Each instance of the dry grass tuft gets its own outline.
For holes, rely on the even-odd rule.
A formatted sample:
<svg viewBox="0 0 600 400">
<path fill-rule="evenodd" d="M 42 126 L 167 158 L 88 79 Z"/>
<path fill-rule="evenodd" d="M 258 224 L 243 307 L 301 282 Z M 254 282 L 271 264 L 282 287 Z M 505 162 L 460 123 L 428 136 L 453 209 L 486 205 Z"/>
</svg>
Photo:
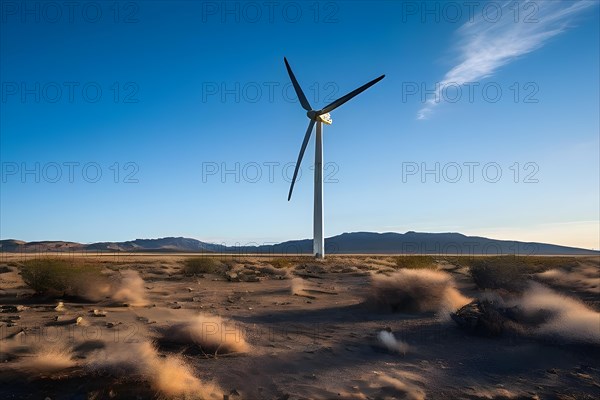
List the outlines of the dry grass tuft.
<svg viewBox="0 0 600 400">
<path fill-rule="evenodd" d="M 120 280 L 116 283 L 111 296 L 114 300 L 126 303 L 133 306 L 143 306 L 148 304 L 148 299 L 147 301 L 144 285 L 144 281 L 137 271 L 129 270 L 125 270 L 120 273 Z"/>
<path fill-rule="evenodd" d="M 384 275 L 373 275 L 372 289 L 367 301 L 378 309 L 396 312 L 434 312 L 449 313 L 472 301 L 464 296 L 456 289 L 452 276 L 444 272 L 425 269 L 405 269 L 393 273 L 388 276 Z"/>
<path fill-rule="evenodd" d="M 535 331 L 539 334 L 544 336 L 557 337 L 578 342 L 600 344 L 600 313 L 590 309 L 584 304 L 572 298 L 560 294 L 540 284 L 532 283 L 517 304 L 520 309 L 530 316 L 542 315 L 544 321 L 536 327 Z"/>
<path fill-rule="evenodd" d="M 61 343 L 45 343 L 37 345 L 30 349 L 31 354 L 22 355 L 13 366 L 15 369 L 26 373 L 30 375 L 43 375 L 52 374 L 75 366 L 76 364 L 73 358 L 72 349 L 65 344 Z"/>
<path fill-rule="evenodd" d="M 140 375 L 149 381 L 153 389 L 168 397 L 191 399 L 222 399 L 222 390 L 215 384 L 200 381 L 194 374 L 192 369 L 182 357 L 170 355 L 161 357 L 152 343 L 148 341 L 144 341 L 137 343 L 113 343 L 105 349 L 98 350 L 89 356 L 86 365 L 88 370 L 108 373 L 115 375 L 130 374 Z"/>
<path fill-rule="evenodd" d="M 172 325 L 161 330 L 162 337 L 161 341 L 168 343 L 187 344 L 198 346 L 201 351 L 208 355 L 212 355 L 232 353 L 241 353 L 249 351 L 250 346 L 246 341 L 242 330 L 234 324 L 225 321 L 221 317 L 201 314 L 188 321 L 177 322 Z"/>
</svg>

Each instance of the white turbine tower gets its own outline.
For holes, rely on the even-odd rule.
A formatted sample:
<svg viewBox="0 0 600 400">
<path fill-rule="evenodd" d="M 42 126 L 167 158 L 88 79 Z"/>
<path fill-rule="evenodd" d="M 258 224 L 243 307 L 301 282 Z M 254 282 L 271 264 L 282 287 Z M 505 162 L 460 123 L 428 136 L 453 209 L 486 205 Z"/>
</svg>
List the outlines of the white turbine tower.
<svg viewBox="0 0 600 400">
<path fill-rule="evenodd" d="M 324 244 L 323 193 L 323 155 L 322 132 L 322 122 L 329 125 L 333 123 L 329 113 L 335 109 L 383 79 L 386 75 L 382 75 L 353 91 L 334 101 L 320 110 L 313 110 L 310 105 L 291 69 L 287 60 L 284 56 L 284 61 L 289 75 L 299 100 L 302 107 L 307 111 L 307 115 L 310 120 L 299 154 L 290 188 L 288 197 L 288 201 L 290 200 L 301 162 L 312 132 L 315 122 L 317 124 L 316 133 L 314 177 L 314 215 L 313 238 L 313 252 L 316 258 L 324 258 L 325 253 Z"/>
</svg>

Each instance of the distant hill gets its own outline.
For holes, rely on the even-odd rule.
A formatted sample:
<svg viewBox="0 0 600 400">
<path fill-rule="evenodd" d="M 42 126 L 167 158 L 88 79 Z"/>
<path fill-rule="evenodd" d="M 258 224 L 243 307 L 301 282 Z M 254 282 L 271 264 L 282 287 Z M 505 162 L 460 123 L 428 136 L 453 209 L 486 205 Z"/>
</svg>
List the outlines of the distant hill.
<svg viewBox="0 0 600 400">
<path fill-rule="evenodd" d="M 599 251 L 543 243 L 500 240 L 474 236 L 468 236 L 458 233 L 424 233 L 410 231 L 404 234 L 391 232 L 387 233 L 358 232 L 346 233 L 326 239 L 325 244 L 326 254 L 434 254 L 457 255 L 485 254 L 556 255 L 600 255 Z M 246 247 L 239 249 L 245 252 L 274 253 L 312 253 L 312 240 L 305 239 L 258 247 Z"/>
<path fill-rule="evenodd" d="M 168 238 L 150 239 L 137 239 L 132 241 L 122 242 L 104 242 L 94 243 L 86 246 L 86 250 L 96 250 L 119 251 L 131 252 L 134 251 L 153 251 L 176 252 L 226 252 L 228 247 L 221 245 L 208 243 L 189 238 L 177 237 L 166 237 Z"/>
<path fill-rule="evenodd" d="M 137 239 L 132 241 L 118 242 L 100 242 L 89 244 L 85 244 L 61 241 L 51 241 L 27 242 L 16 240 L 0 240 L 0 252 L 22 252 L 26 253 L 45 252 L 227 252 L 228 248 L 222 245 L 203 242 L 194 239 L 179 237 L 166 237 L 168 238 L 150 239 Z"/>
<path fill-rule="evenodd" d="M 457 255 L 485 254 L 558 255 L 600 255 L 599 251 L 543 243 L 500 240 L 474 236 L 468 236 L 458 233 L 424 233 L 411 231 L 404 233 L 382 233 L 362 232 L 346 233 L 325 239 L 326 254 L 434 254 Z M 26 253 L 47 252 L 172 252 L 266 254 L 310 254 L 312 250 L 312 240 L 306 239 L 259 246 L 227 246 L 200 241 L 195 239 L 179 237 L 169 237 L 156 239 L 139 239 L 123 242 L 103 242 L 88 244 L 82 244 L 73 242 L 55 241 L 26 242 L 12 239 L 0 240 L 0 252 L 22 252 Z"/>
</svg>

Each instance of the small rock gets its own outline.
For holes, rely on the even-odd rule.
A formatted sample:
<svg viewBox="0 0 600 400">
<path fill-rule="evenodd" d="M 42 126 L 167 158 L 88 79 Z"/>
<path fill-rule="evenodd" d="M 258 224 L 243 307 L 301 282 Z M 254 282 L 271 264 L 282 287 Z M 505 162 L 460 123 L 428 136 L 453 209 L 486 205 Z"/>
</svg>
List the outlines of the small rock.
<svg viewBox="0 0 600 400">
<path fill-rule="evenodd" d="M 106 317 L 106 313 L 107 312 L 96 309 L 93 309 L 95 310 L 91 310 L 90 313 L 92 313 L 92 316 L 95 317 Z"/>
<path fill-rule="evenodd" d="M 64 303 L 61 301 L 59 301 L 57 306 L 54 309 L 54 310 L 59 311 L 64 311 L 65 307 L 64 308 Z"/>
<path fill-rule="evenodd" d="M 15 340 L 20 339 L 18 338 L 23 338 L 26 334 L 24 329 L 21 329 L 20 331 L 14 334 L 9 336 L 11 338 Z"/>
<path fill-rule="evenodd" d="M 235 282 L 239 282 L 240 280 L 240 279 L 239 275 L 235 272 L 227 272 L 226 276 L 229 281 Z"/>
</svg>

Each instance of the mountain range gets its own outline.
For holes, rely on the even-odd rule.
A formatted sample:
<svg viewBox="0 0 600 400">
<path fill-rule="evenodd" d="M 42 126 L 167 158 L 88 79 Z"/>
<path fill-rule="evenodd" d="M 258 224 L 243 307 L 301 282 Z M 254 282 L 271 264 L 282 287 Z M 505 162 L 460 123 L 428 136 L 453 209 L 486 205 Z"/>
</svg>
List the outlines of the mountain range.
<svg viewBox="0 0 600 400">
<path fill-rule="evenodd" d="M 458 233 L 426 233 L 409 231 L 403 234 L 391 232 L 387 233 L 360 232 L 346 233 L 325 239 L 326 254 L 434 254 L 457 255 L 485 254 L 552 255 L 600 255 L 599 251 L 544 243 L 501 240 L 475 236 L 468 236 Z M 155 239 L 139 239 L 122 242 L 102 242 L 87 244 L 63 241 L 46 241 L 28 242 L 12 239 L 0 240 L 0 252 L 34 253 L 63 252 L 158 252 L 266 254 L 312 254 L 312 240 L 308 239 L 288 241 L 274 244 L 231 246 L 200 241 L 195 239 L 180 237 L 167 237 Z"/>
</svg>

